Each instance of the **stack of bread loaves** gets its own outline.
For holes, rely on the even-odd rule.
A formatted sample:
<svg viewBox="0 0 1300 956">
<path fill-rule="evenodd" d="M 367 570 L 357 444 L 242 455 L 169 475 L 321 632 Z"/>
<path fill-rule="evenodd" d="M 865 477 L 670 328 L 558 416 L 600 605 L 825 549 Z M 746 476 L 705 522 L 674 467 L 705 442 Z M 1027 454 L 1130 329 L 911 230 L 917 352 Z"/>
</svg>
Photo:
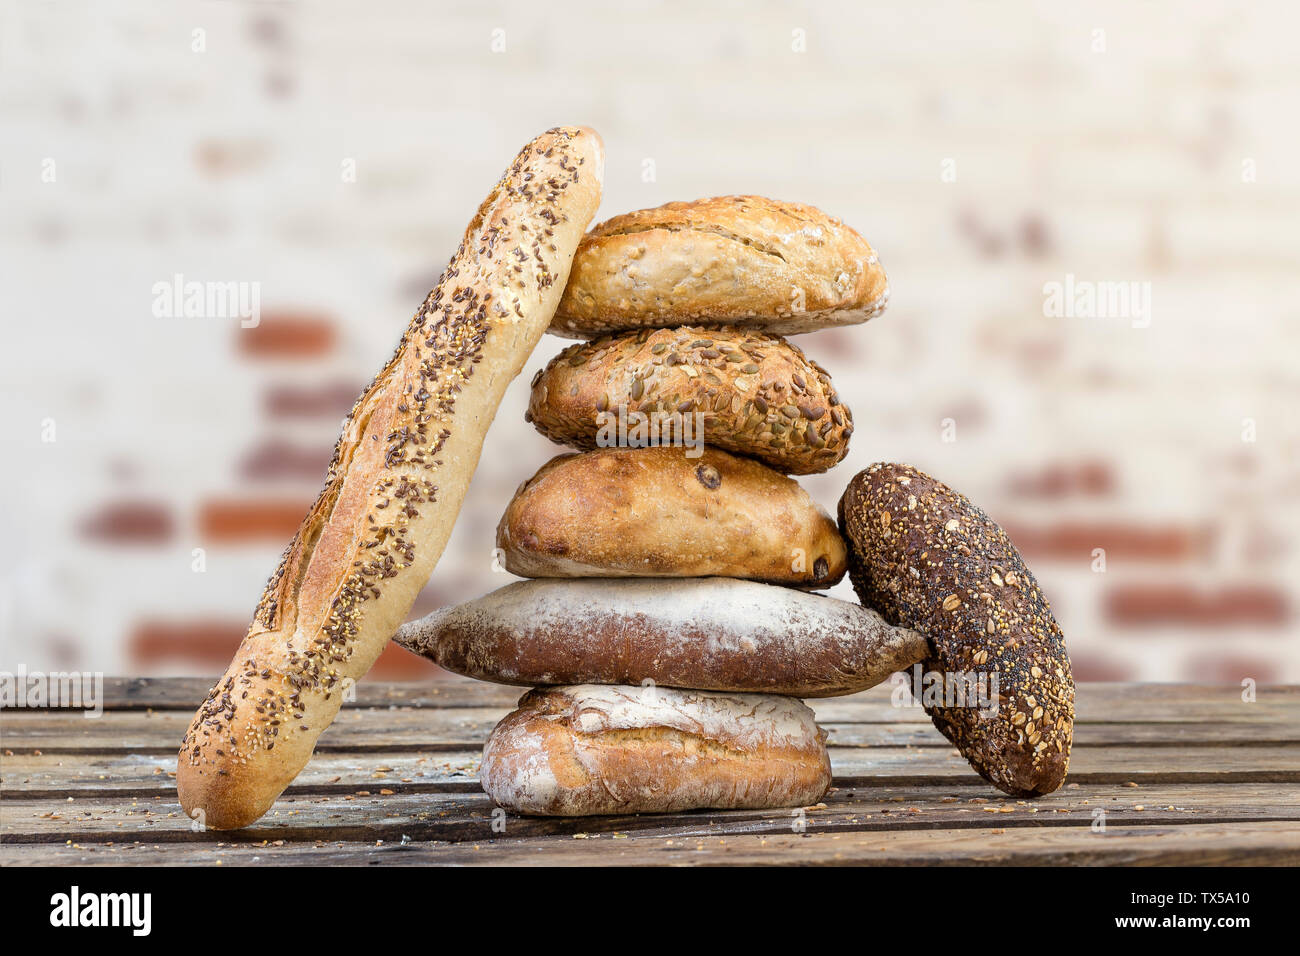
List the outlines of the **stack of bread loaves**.
<svg viewBox="0 0 1300 956">
<path fill-rule="evenodd" d="M 590 340 L 562 350 L 533 381 L 527 419 L 552 440 L 583 450 L 555 457 L 520 487 L 499 524 L 496 541 L 508 570 L 529 578 L 465 604 L 441 610 L 400 630 L 398 642 L 453 671 L 476 678 L 534 687 L 493 731 L 484 751 L 481 782 L 498 804 L 522 813 L 571 815 L 804 805 L 816 802 L 831 784 L 825 735 L 799 698 L 847 694 L 869 687 L 928 655 L 926 639 L 915 631 L 890 626 L 872 609 L 800 590 L 833 586 L 846 574 L 848 553 L 836 524 L 789 475 L 823 472 L 844 459 L 853 423 L 826 371 L 781 335 L 865 321 L 885 308 L 887 280 L 872 249 L 854 230 L 814 208 L 747 196 L 678 203 L 616 217 L 593 228 L 581 242 L 551 332 Z"/>
<path fill-rule="evenodd" d="M 497 529 L 506 568 L 530 579 L 401 627 L 396 640 L 456 673 L 533 688 L 490 735 L 482 765 L 483 786 L 503 807 L 537 815 L 799 806 L 818 800 L 831 783 L 825 736 L 800 698 L 851 694 L 916 663 L 942 679 L 920 697 L 935 724 L 983 777 L 1007 793 L 1033 797 L 1059 788 L 1069 763 L 1074 690 L 1062 632 L 1030 571 L 1001 528 L 959 493 L 909 465 L 878 463 L 854 476 L 839 503 L 838 525 L 787 475 L 822 472 L 844 459 L 853 424 L 826 372 L 781 335 L 865 321 L 885 307 L 887 282 L 870 246 L 850 228 L 812 208 L 746 196 L 677 204 L 617 217 L 583 234 L 601 199 L 605 150 L 592 129 L 560 126 L 523 147 L 479 208 L 446 270 L 409 323 L 395 352 L 346 417 L 323 488 L 271 575 L 242 644 L 187 726 L 177 763 L 177 795 L 186 815 L 203 827 L 238 830 L 262 816 L 308 762 L 320 735 L 338 715 L 347 686 L 369 671 L 443 553 L 498 403 L 545 330 L 589 340 L 562 351 L 534 381 L 527 417 L 547 436 L 583 452 L 556 457 L 520 488 Z M 809 593 L 840 581 L 847 569 L 861 605 Z M 992 684 L 973 700 L 954 694 L 973 675 Z"/>
</svg>

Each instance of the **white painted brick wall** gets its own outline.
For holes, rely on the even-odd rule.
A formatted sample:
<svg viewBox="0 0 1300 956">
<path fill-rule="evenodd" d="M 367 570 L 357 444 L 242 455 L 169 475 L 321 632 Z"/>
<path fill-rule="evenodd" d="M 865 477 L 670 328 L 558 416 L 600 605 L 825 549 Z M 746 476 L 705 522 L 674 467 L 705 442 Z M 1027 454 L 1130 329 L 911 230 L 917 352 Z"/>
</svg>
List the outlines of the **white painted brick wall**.
<svg viewBox="0 0 1300 956">
<path fill-rule="evenodd" d="M 75 664 L 117 673 L 151 666 L 129 656 L 129 637 L 141 620 L 247 616 L 280 545 L 210 548 L 206 574 L 190 572 L 201 502 L 230 494 L 312 496 L 317 480 L 249 484 L 237 464 L 266 438 L 329 446 L 336 422 L 266 421 L 262 396 L 273 382 L 368 381 L 452 250 L 478 200 L 524 140 L 554 123 L 587 122 L 603 132 L 610 156 L 603 214 L 704 195 L 753 191 L 818 204 L 864 231 L 891 272 L 892 308 L 870 326 L 802 341 L 833 373 L 859 424 L 848 461 L 805 484 L 830 509 L 853 471 L 881 458 L 911 461 L 947 480 L 1001 519 L 1036 526 L 1066 520 L 1215 528 L 1212 555 L 1184 562 L 1113 561 L 1100 576 L 1084 561 L 1032 560 L 1081 659 L 1116 665 L 1132 679 L 1195 679 L 1218 657 L 1259 663 L 1273 679 L 1300 681 L 1300 556 L 1299 297 L 1294 223 L 1300 212 L 1300 80 L 1294 4 L 823 3 L 429 4 L 405 0 L 391 4 L 15 2 L 0 9 L 0 270 L 5 306 L 0 388 L 4 409 L 0 571 L 0 667 Z M 549 338 L 508 394 L 430 600 L 459 600 L 503 583 L 489 568 L 492 529 L 513 487 L 558 450 L 522 423 L 527 377 L 563 344 Z M 325 313 L 340 329 L 335 352 L 309 363 L 250 362 L 240 355 L 237 322 L 153 318 L 150 287 L 173 275 L 261 282 L 264 309 Z M 1109 589 L 1164 581 L 1211 589 L 1233 583 L 1276 589 L 1291 603 L 1283 626 L 1126 628 L 1104 613 Z M 1152 326 L 1043 316 L 1043 283 L 1076 278 L 1151 282 Z M 176 534 L 152 548 L 92 543 L 76 529 L 102 501 L 124 497 L 161 501 L 176 519 Z M 1110 497 L 1031 500 L 1008 491 L 1009 476 L 1081 459 L 1107 462 L 1117 483 Z M 1044 243 L 1025 246 L 1025 219 L 1041 221 Z M 940 442 L 940 420 L 957 417 L 958 442 Z M 1275 543 L 1264 560 L 1244 544 L 1261 536 Z M 1258 441 L 1240 441 L 1245 417 L 1257 420 Z M 56 420 L 58 441 L 41 442 L 42 421 Z M 356 160 L 357 182 L 340 181 L 343 160 Z M 791 51 L 793 30 L 806 30 L 807 53 Z M 193 30 L 206 30 L 206 52 L 191 52 Z M 57 182 L 41 182 L 45 159 L 56 161 Z M 956 161 L 956 182 L 939 178 L 946 158 Z M 490 50 L 496 28 L 505 29 L 506 51 Z"/>
</svg>

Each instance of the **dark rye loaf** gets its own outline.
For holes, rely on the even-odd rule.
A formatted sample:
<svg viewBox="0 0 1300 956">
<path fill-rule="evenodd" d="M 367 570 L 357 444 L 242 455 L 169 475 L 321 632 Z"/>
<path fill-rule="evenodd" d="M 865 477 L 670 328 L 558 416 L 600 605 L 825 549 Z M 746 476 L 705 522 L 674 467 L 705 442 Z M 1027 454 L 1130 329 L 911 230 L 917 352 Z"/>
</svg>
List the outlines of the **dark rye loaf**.
<svg viewBox="0 0 1300 956">
<path fill-rule="evenodd" d="M 997 713 L 986 717 L 975 707 L 927 707 L 935 726 L 952 741 L 986 780 L 1009 794 L 1033 797 L 1055 791 L 1065 778 L 1070 754 L 1074 708 L 1074 687 L 1064 637 L 1036 581 L 1002 529 L 962 495 L 928 475 L 907 465 L 877 463 L 856 475 L 839 503 L 839 520 L 850 548 L 849 575 L 863 604 L 878 611 L 890 623 L 924 632 L 934 650 L 924 667 L 944 673 L 997 673 L 999 697 Z"/>
</svg>

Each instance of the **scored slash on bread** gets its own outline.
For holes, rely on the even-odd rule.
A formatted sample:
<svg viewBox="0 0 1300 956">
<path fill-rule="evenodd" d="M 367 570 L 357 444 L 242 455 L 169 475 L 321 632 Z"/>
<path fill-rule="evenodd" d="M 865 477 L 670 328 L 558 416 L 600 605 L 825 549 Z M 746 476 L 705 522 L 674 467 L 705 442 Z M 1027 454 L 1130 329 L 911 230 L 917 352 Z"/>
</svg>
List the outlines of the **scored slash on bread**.
<svg viewBox="0 0 1300 956">
<path fill-rule="evenodd" d="M 814 207 L 755 196 L 725 196 L 691 202 L 674 202 L 617 216 L 593 227 L 578 249 L 571 279 L 550 330 L 560 336 L 588 338 L 615 331 L 648 327 L 737 325 L 786 335 L 863 322 L 884 311 L 889 295 L 887 278 L 873 249 L 856 231 Z"/>
<path fill-rule="evenodd" d="M 890 626 L 876 612 L 847 600 L 728 578 L 670 579 L 625 578 L 621 579 L 537 579 L 513 583 L 472 601 L 438 610 L 401 628 L 395 639 L 401 645 L 456 673 L 482 680 L 521 685 L 587 683 L 638 684 L 645 680 L 664 686 L 819 697 L 849 694 L 872 687 L 929 656 L 928 644 L 919 632 Z"/>
<path fill-rule="evenodd" d="M 369 670 L 428 578 L 446 543 L 499 401 L 550 322 L 566 282 L 573 253 L 600 200 L 604 148 L 593 130 L 568 126 L 549 131 L 525 146 L 476 213 L 447 269 L 412 320 L 391 360 L 359 398 L 343 427 L 322 491 L 272 576 L 234 661 L 203 702 L 188 729 L 178 758 L 177 785 L 185 814 L 216 830 L 243 827 L 259 818 L 307 763 L 319 735 L 337 715 L 346 688 Z"/>
<path fill-rule="evenodd" d="M 1058 789 L 1068 770 L 1074 714 L 1074 686 L 1064 637 L 1039 586 L 1003 530 L 962 495 L 923 472 L 906 465 L 877 463 L 855 476 L 839 503 L 839 520 L 850 547 L 850 577 L 862 604 L 878 611 L 889 622 L 925 633 L 934 651 L 924 667 L 941 675 L 996 674 L 998 695 L 996 713 L 989 714 L 974 706 L 926 706 L 935 725 L 960 751 L 979 774 L 999 789 L 1016 796 L 1038 796 Z"/>
<path fill-rule="evenodd" d="M 795 698 L 757 694 L 730 694 L 649 686 L 585 685 L 536 688 L 522 697 L 517 708 L 494 728 L 484 749 L 479 775 L 486 793 L 500 806 L 521 814 L 578 816 L 650 812 L 660 813 L 702 808 L 757 809 L 815 804 L 827 791 L 832 778 L 824 731 L 817 727 L 812 710 Z"/>
<path fill-rule="evenodd" d="M 567 347 L 534 377 L 526 418 L 548 439 L 584 450 L 597 447 L 602 429 L 634 413 L 671 421 L 673 416 L 702 416 L 704 443 L 757 459 L 787 474 L 809 474 L 827 471 L 845 457 L 853 430 L 852 414 L 841 402 L 828 373 L 796 346 L 781 337 L 744 329 L 684 327 L 629 332 Z"/>
<path fill-rule="evenodd" d="M 846 550 L 836 523 L 795 481 L 755 461 L 712 448 L 699 448 L 697 458 L 679 447 L 608 448 L 555 457 L 519 488 L 499 523 L 496 542 L 508 571 L 526 577 L 693 577 L 726 576 L 801 587 L 829 588 L 840 581 L 846 569 Z"/>
</svg>

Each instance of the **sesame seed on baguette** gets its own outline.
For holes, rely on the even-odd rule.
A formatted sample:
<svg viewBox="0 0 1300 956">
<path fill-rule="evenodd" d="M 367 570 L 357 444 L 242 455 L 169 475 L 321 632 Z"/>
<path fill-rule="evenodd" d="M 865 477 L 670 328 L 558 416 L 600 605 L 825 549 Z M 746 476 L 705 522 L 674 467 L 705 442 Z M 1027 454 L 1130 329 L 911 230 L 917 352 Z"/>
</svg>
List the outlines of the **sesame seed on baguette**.
<svg viewBox="0 0 1300 956">
<path fill-rule="evenodd" d="M 220 829 L 242 828 L 260 817 L 306 764 L 320 734 L 337 715 L 349 685 L 367 672 L 407 613 L 443 551 L 501 397 L 548 326 L 568 277 L 572 256 L 600 200 L 604 151 L 598 135 L 583 127 L 551 129 L 525 146 L 478 210 L 448 268 L 415 315 L 391 359 L 356 402 L 339 437 L 324 488 L 270 578 L 236 658 L 200 707 L 183 740 L 176 782 L 183 810 L 205 826 Z"/>
</svg>

